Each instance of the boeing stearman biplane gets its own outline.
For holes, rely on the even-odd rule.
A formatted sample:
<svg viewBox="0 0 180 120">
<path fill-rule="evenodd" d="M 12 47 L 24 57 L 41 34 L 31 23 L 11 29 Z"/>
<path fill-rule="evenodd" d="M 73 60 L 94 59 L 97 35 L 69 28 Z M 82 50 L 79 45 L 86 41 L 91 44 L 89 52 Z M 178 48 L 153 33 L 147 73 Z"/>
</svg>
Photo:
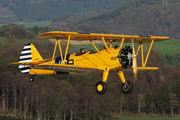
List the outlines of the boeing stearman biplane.
<svg viewBox="0 0 180 120">
<path fill-rule="evenodd" d="M 96 83 L 96 92 L 99 94 L 103 94 L 106 92 L 107 88 L 106 82 L 108 77 L 109 72 L 116 71 L 120 78 L 122 82 L 121 90 L 124 94 L 128 94 L 132 92 L 133 86 L 130 81 L 126 81 L 124 75 L 123 71 L 133 71 L 134 75 L 134 78 L 137 78 L 137 70 L 156 70 L 160 68 L 154 67 L 146 67 L 146 65 L 153 43 L 159 41 L 168 40 L 170 37 L 150 36 L 140 36 L 126 35 L 104 34 L 89 33 L 75 32 L 53 31 L 38 35 L 37 37 L 43 39 L 56 39 L 56 41 L 52 58 L 48 59 L 43 59 L 39 53 L 36 49 L 33 44 L 29 43 L 22 50 L 19 62 L 11 63 L 14 64 L 18 64 L 21 72 L 27 74 L 31 74 L 32 76 L 29 81 L 34 82 L 34 76 L 41 74 L 51 74 L 74 73 L 81 73 L 101 71 L 103 72 L 102 80 Z M 83 54 L 79 53 L 68 54 L 68 49 L 70 40 L 75 40 L 80 41 L 89 40 L 94 47 L 96 51 L 90 50 Z M 60 39 L 67 40 L 67 44 L 65 54 L 63 55 L 60 42 Z M 143 43 L 150 43 L 149 49 L 146 57 L 144 60 L 143 49 Z M 142 66 L 137 68 L 137 56 L 139 51 L 141 47 Z M 94 41 L 102 41 L 105 47 L 101 50 L 98 49 L 94 43 Z M 55 57 L 56 49 L 57 45 L 59 45 L 60 56 Z M 124 43 L 128 43 L 132 44 L 132 49 L 130 46 L 122 47 Z M 117 46 L 113 47 L 112 44 L 114 42 L 119 42 L 120 44 L 117 48 Z M 137 51 L 135 52 L 134 42 L 138 44 Z"/>
</svg>

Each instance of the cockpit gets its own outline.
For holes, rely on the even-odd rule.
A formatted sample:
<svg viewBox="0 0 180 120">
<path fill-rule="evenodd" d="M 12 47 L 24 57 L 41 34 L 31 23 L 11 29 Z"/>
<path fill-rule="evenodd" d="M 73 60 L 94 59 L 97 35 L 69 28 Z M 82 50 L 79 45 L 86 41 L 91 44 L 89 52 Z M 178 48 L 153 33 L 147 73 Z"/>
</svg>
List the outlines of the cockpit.
<svg viewBox="0 0 180 120">
<path fill-rule="evenodd" d="M 83 49 L 85 48 L 81 48 L 79 52 L 76 52 L 75 56 L 79 56 L 85 54 L 92 54 L 97 53 L 93 50 L 88 48 Z"/>
</svg>

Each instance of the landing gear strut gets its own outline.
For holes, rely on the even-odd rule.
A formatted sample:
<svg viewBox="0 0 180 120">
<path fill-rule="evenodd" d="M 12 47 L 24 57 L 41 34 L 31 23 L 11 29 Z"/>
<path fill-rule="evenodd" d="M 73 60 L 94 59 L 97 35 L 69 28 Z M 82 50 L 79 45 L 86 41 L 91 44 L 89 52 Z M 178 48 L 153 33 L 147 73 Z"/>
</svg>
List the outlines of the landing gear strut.
<svg viewBox="0 0 180 120">
<path fill-rule="evenodd" d="M 101 95 L 105 94 L 107 90 L 107 86 L 105 82 L 101 81 L 99 81 L 98 83 L 97 81 L 96 88 L 96 92 Z"/>
<path fill-rule="evenodd" d="M 133 86 L 131 82 L 130 81 L 126 81 L 126 82 L 122 84 L 121 89 L 124 94 L 130 94 L 132 92 L 133 88 Z"/>
<path fill-rule="evenodd" d="M 34 75 L 32 76 L 31 76 L 29 80 L 30 82 L 34 82 L 35 81 L 35 77 L 34 79 L 35 75 Z"/>
</svg>

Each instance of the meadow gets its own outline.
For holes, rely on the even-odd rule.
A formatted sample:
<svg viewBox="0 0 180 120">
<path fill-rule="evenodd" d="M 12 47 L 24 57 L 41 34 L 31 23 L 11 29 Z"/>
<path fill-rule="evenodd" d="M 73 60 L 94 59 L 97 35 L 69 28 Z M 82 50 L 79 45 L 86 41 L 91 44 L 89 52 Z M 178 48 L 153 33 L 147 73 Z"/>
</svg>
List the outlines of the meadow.
<svg viewBox="0 0 180 120">
<path fill-rule="evenodd" d="M 154 43 L 154 49 L 158 51 L 163 54 L 167 54 L 180 53 L 180 41 L 178 40 L 165 40 L 167 41 L 158 42 Z"/>
<path fill-rule="evenodd" d="M 24 24 L 26 28 L 31 28 L 35 26 L 35 25 L 39 27 L 47 27 L 49 25 L 50 21 L 49 19 L 48 21 L 44 21 L 36 22 L 31 22 L 25 23 L 27 22 L 18 23 L 18 25 L 23 24 Z"/>
</svg>

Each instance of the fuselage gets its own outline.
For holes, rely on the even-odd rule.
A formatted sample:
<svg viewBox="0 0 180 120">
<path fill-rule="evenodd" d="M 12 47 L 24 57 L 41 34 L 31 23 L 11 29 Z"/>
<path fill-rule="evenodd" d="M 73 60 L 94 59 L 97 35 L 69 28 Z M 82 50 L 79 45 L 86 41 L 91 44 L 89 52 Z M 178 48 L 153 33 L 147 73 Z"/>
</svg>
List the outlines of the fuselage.
<svg viewBox="0 0 180 120">
<path fill-rule="evenodd" d="M 65 62 L 65 64 L 70 65 L 83 66 L 90 67 L 94 67 L 101 68 L 101 70 L 103 70 L 107 68 L 111 71 L 117 71 L 118 68 L 123 67 L 130 67 L 132 66 L 131 57 L 132 50 L 129 46 L 129 48 L 109 48 L 108 51 L 105 49 L 100 50 L 102 51 L 97 52 L 90 50 L 86 52 L 83 54 L 76 52 L 78 53 L 67 54 Z M 68 74 L 70 73 L 66 71 L 62 71 L 48 70 L 38 69 L 34 66 L 32 66 L 30 71 L 29 74 Z M 44 63 L 62 64 L 63 63 L 62 59 L 64 59 L 64 54 L 63 57 L 59 56 L 57 56 L 54 60 L 50 59 L 46 59 L 48 60 Z M 88 72 L 90 71 L 85 71 Z"/>
<path fill-rule="evenodd" d="M 78 53 L 67 54 L 67 56 L 65 62 L 67 64 L 71 65 L 88 66 L 86 67 L 91 66 L 98 67 L 104 69 L 107 67 L 109 67 L 110 70 L 115 69 L 121 66 L 121 64 L 118 57 L 119 53 L 121 49 L 119 48 L 109 48 L 109 51 L 108 51 L 105 49 L 104 49 L 98 52 L 101 52 L 99 53 L 92 50 L 88 51 L 83 54 Z M 29 73 L 30 74 L 66 74 L 70 72 L 63 71 L 45 70 L 38 69 L 34 69 L 32 65 L 32 68 Z M 46 62 L 48 63 L 62 64 L 62 61 L 61 56 L 57 56 L 54 61 L 50 60 Z M 62 58 L 64 59 L 64 54 Z"/>
<path fill-rule="evenodd" d="M 67 58 L 68 58 L 66 62 L 68 64 L 73 65 L 88 66 L 92 66 L 102 68 L 104 67 L 105 69 L 108 65 L 109 69 L 113 69 L 120 66 L 121 65 L 119 61 L 118 57 L 117 57 L 120 50 L 120 48 L 114 49 L 116 48 L 110 48 L 108 52 L 106 49 L 101 50 L 100 53 L 96 52 L 92 50 L 88 51 L 87 52 L 83 54 L 77 53 L 70 54 Z M 58 60 L 60 61 L 56 63 L 62 63 L 61 59 Z M 58 58 L 59 58 L 61 57 L 57 57 L 56 60 L 56 62 Z"/>
</svg>

